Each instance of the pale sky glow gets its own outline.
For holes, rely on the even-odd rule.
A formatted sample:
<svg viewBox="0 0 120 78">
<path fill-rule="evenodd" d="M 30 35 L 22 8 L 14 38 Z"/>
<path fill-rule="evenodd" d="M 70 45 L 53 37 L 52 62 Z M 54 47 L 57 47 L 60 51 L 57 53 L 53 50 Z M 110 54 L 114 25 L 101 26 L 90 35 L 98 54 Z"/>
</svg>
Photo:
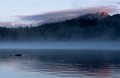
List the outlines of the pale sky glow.
<svg viewBox="0 0 120 78">
<path fill-rule="evenodd" d="M 0 0 L 0 22 L 22 22 L 22 20 L 20 20 L 15 16 L 25 16 L 29 15 L 42 14 L 51 12 L 55 12 L 65 10 L 73 9 L 86 8 L 100 6 L 114 6 L 118 8 L 120 7 L 120 5 L 117 3 L 120 3 L 120 0 Z"/>
</svg>

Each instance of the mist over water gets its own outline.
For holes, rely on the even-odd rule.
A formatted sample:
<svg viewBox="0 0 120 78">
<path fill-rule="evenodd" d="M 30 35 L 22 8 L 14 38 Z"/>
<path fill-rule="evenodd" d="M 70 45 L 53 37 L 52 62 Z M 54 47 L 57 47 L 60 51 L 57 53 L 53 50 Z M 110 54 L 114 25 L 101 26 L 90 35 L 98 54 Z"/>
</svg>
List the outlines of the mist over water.
<svg viewBox="0 0 120 78">
<path fill-rule="evenodd" d="M 5 78 L 119 78 L 120 76 L 120 42 L 90 42 L 86 41 L 88 42 L 1 42 L 0 45 L 0 77 Z M 21 54 L 21 56 L 16 56 L 17 54 Z"/>
<path fill-rule="evenodd" d="M 4 42 L 2 43 L 1 41 L 0 45 L 0 49 L 82 49 L 85 50 L 83 49 L 88 50 L 120 50 L 120 42 Z"/>
</svg>

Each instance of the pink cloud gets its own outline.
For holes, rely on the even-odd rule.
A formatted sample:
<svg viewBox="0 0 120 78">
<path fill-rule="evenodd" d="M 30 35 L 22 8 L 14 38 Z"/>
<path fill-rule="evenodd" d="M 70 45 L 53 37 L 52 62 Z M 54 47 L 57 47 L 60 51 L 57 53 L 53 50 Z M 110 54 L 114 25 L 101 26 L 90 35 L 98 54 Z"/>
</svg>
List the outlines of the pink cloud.
<svg viewBox="0 0 120 78">
<path fill-rule="evenodd" d="M 18 22 L 19 23 L 15 22 L 0 22 L 0 27 L 15 27 L 22 26 L 20 27 L 24 26 L 22 27 L 27 26 L 27 24 L 23 24 Z"/>
<path fill-rule="evenodd" d="M 13 26 L 13 23 L 11 22 L 0 22 L 0 27 L 12 26 Z"/>
<path fill-rule="evenodd" d="M 111 14 L 116 12 L 117 10 L 117 8 L 112 6 L 101 6 L 97 7 L 90 7 L 86 8 L 74 9 L 67 10 L 55 12 L 51 12 L 43 14 L 30 15 L 26 16 L 16 16 L 22 20 L 28 21 L 39 22 L 51 22 L 65 20 L 77 17 L 81 15 L 90 13 L 103 12 L 107 12 Z"/>
</svg>

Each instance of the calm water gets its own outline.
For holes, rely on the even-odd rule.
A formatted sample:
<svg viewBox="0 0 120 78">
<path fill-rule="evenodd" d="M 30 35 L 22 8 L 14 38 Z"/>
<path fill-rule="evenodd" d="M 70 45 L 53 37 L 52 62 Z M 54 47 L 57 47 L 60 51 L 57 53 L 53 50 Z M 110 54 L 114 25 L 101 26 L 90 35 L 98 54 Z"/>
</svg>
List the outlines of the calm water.
<svg viewBox="0 0 120 78">
<path fill-rule="evenodd" d="M 0 50 L 0 78 L 119 78 L 120 76 L 120 51 L 97 51 L 88 50 L 84 51 L 80 50 Z M 19 53 L 20 53 L 24 56 L 20 57 L 13 56 Z"/>
</svg>

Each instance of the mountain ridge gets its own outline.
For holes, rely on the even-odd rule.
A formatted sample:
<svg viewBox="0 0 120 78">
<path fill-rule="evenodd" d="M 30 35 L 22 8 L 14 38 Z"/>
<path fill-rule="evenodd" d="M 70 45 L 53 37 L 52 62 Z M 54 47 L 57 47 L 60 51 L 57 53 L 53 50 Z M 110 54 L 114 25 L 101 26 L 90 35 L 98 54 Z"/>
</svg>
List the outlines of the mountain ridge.
<svg viewBox="0 0 120 78">
<path fill-rule="evenodd" d="M 107 13 L 103 12 L 104 13 L 93 13 L 89 19 L 89 14 L 87 14 L 83 15 L 78 18 L 76 18 L 68 20 L 62 21 L 63 22 L 48 23 L 36 26 L 37 27 L 24 27 L 12 28 L 0 27 L 0 41 L 92 41 L 116 41 L 116 40 L 120 41 L 120 14 L 116 14 L 111 16 Z M 100 18 L 97 17 L 100 15 Z"/>
</svg>

